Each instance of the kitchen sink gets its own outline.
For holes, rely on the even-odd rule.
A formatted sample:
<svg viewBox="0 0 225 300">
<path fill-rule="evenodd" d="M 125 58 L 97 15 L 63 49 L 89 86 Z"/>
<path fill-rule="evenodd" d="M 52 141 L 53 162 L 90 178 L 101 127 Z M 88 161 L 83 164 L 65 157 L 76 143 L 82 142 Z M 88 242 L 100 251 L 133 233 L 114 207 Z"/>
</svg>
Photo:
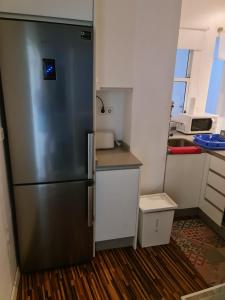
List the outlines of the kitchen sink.
<svg viewBox="0 0 225 300">
<path fill-rule="evenodd" d="M 172 139 L 169 139 L 168 142 L 168 146 L 171 147 L 189 147 L 194 146 L 196 145 L 192 142 L 183 138 L 176 138 Z"/>
<path fill-rule="evenodd" d="M 176 138 L 172 139 L 169 139 L 168 142 L 168 153 L 171 154 L 198 154 L 202 152 L 202 149 L 198 146 L 196 145 L 192 142 L 183 138 Z"/>
</svg>

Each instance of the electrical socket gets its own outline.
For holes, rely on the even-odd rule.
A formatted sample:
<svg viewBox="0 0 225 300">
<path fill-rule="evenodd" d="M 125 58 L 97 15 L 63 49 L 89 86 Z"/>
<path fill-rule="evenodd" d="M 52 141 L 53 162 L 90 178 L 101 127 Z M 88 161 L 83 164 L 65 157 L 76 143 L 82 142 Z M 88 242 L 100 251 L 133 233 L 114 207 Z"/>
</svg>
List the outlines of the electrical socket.
<svg viewBox="0 0 225 300">
<path fill-rule="evenodd" d="M 102 114 L 101 109 L 103 107 L 99 106 L 98 109 L 98 114 L 101 115 L 112 115 L 113 113 L 113 107 L 111 106 L 104 106 L 105 110 L 104 114 L 103 112 Z"/>
<path fill-rule="evenodd" d="M 111 106 L 106 106 L 105 109 L 105 114 L 110 115 L 114 114 L 113 113 L 113 107 Z"/>
</svg>

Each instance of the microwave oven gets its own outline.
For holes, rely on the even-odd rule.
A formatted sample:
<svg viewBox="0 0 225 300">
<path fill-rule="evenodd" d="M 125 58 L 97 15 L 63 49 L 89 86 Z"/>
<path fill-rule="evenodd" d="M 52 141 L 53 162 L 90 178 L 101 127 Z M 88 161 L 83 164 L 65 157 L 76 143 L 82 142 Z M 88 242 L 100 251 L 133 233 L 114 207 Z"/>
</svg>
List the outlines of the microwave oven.
<svg viewBox="0 0 225 300">
<path fill-rule="evenodd" d="M 207 114 L 200 115 L 184 114 L 184 113 L 172 118 L 172 122 L 176 122 L 176 130 L 182 133 L 187 134 L 210 133 L 214 133 L 216 130 L 218 117 L 217 115 Z"/>
</svg>

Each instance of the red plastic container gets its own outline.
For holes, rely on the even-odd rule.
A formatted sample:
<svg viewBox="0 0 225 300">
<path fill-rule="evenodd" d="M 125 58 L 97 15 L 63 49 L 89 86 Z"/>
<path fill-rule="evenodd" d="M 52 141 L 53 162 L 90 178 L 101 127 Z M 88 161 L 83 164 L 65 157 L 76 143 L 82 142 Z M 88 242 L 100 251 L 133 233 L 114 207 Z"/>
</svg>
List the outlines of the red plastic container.
<svg viewBox="0 0 225 300">
<path fill-rule="evenodd" d="M 198 154 L 202 153 L 202 151 L 201 147 L 197 146 L 190 146 L 180 147 L 176 147 L 168 146 L 168 152 L 172 154 Z"/>
</svg>

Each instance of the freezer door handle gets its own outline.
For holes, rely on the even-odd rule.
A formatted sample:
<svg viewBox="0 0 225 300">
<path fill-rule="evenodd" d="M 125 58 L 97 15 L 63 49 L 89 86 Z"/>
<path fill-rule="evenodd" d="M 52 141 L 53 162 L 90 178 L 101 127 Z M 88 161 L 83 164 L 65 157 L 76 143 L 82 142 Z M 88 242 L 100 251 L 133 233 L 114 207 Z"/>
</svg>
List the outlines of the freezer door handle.
<svg viewBox="0 0 225 300">
<path fill-rule="evenodd" d="M 88 133 L 88 179 L 92 179 L 93 177 L 93 151 L 94 141 L 94 137 L 93 133 Z"/>
<path fill-rule="evenodd" d="M 88 227 L 92 227 L 93 225 L 93 218 L 94 220 L 93 215 L 93 186 L 88 186 Z"/>
</svg>

